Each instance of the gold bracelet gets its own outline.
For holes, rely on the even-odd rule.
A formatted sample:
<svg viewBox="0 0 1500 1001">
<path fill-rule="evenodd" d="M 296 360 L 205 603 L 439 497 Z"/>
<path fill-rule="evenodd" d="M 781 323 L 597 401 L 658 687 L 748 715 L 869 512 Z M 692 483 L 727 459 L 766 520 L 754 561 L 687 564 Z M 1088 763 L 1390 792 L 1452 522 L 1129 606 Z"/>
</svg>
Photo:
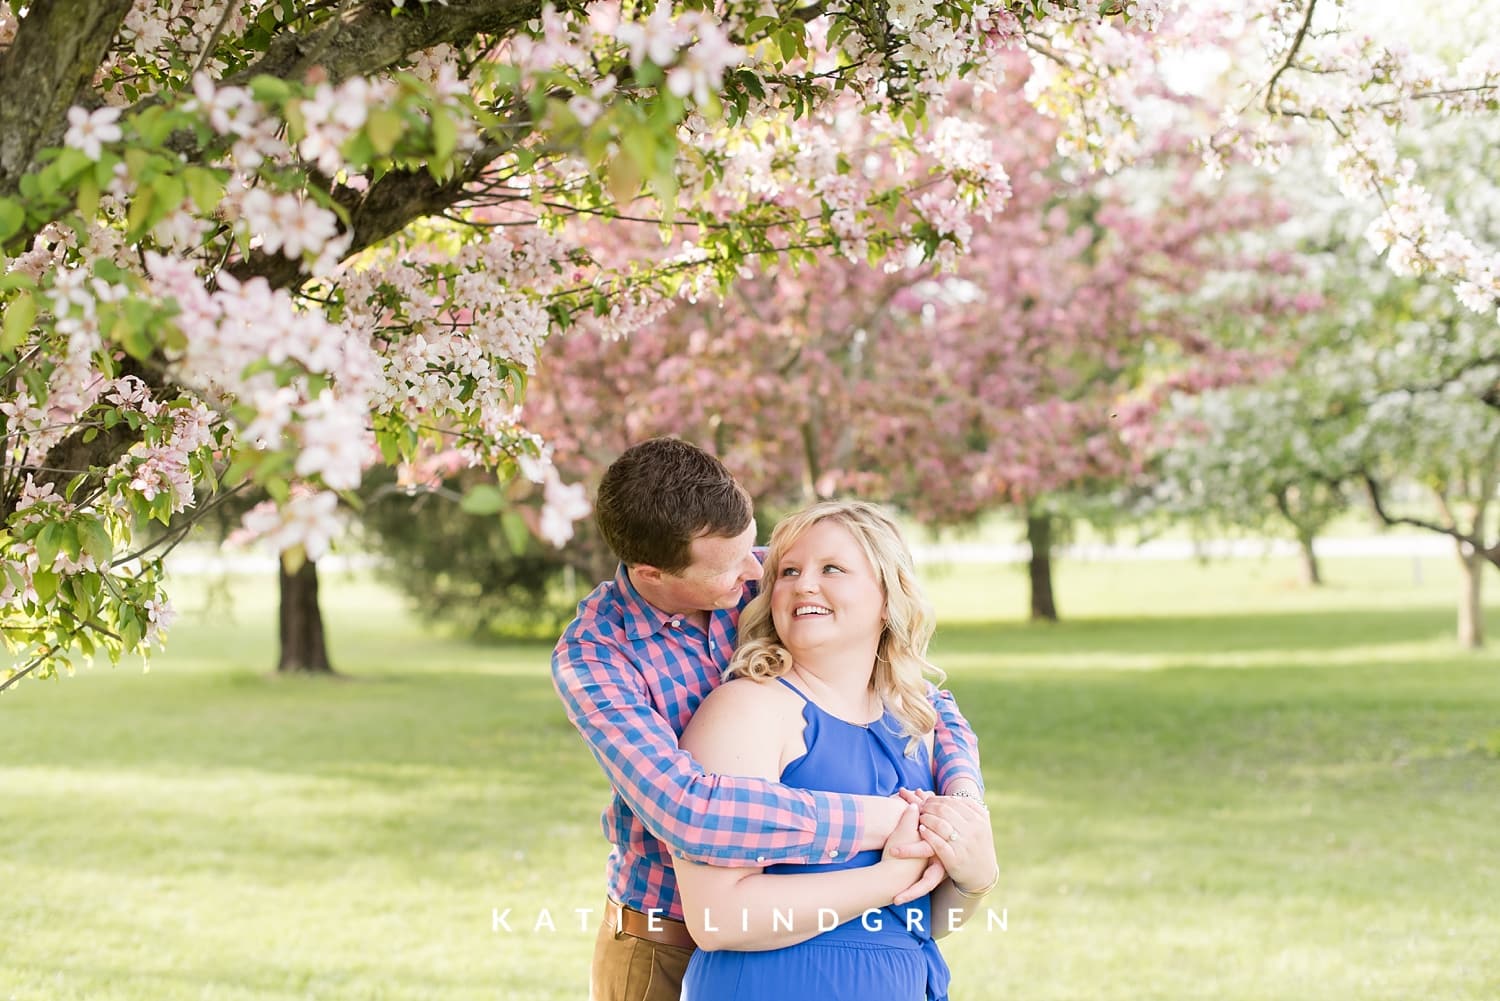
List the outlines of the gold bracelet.
<svg viewBox="0 0 1500 1001">
<path fill-rule="evenodd" d="M 981 889 L 974 891 L 967 891 L 954 880 L 952 884 L 956 892 L 963 898 L 975 900 L 983 898 L 993 891 L 998 884 L 1000 874 L 997 866 L 996 875 L 988 885 Z"/>
</svg>

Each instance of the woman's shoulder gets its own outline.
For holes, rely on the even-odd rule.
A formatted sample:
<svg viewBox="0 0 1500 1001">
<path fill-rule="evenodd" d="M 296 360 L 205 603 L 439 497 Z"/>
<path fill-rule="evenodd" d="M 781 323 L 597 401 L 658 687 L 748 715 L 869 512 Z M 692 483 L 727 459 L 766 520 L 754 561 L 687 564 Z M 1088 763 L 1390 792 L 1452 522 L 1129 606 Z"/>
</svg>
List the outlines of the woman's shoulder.
<svg viewBox="0 0 1500 1001">
<path fill-rule="evenodd" d="M 737 775 L 750 775 L 773 779 L 779 776 L 783 747 L 801 729 L 794 729 L 793 720 L 800 724 L 800 702 L 794 694 L 777 682 L 738 678 L 723 683 L 707 696 L 694 714 L 682 735 L 681 744 L 708 770 Z"/>
<path fill-rule="evenodd" d="M 760 680 L 736 676 L 724 682 L 708 694 L 694 716 L 708 712 L 716 714 L 747 714 L 762 718 L 768 716 L 783 716 L 789 709 L 800 711 L 801 699 L 784 685 L 773 679 Z"/>
</svg>

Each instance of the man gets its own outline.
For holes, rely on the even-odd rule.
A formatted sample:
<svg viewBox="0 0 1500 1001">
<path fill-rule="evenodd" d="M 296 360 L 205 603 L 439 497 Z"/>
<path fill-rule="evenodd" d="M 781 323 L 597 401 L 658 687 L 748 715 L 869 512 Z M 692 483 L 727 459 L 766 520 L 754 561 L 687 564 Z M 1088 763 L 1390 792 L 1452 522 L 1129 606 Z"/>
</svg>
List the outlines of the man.
<svg viewBox="0 0 1500 1001">
<path fill-rule="evenodd" d="M 629 448 L 605 471 L 595 504 L 596 523 L 620 563 L 619 572 L 584 599 L 553 653 L 553 681 L 568 713 L 611 782 L 615 794 L 601 821 L 612 850 L 608 864 L 609 902 L 596 941 L 589 981 L 592 1001 L 676 1001 L 693 945 L 682 916 L 671 859 L 677 857 L 724 866 L 806 863 L 884 846 L 906 805 L 903 800 L 805 791 L 758 779 L 706 774 L 678 744 L 678 737 L 700 702 L 719 682 L 733 652 L 739 613 L 753 596 L 761 573 L 751 499 L 718 459 L 683 441 L 657 437 Z M 948 695 L 932 690 L 939 717 L 937 740 L 938 789 L 977 798 L 980 788 L 975 738 Z M 936 864 L 897 901 L 921 897 L 942 879 L 942 868 Z M 932 853 L 920 841 L 906 851 L 911 858 Z"/>
</svg>

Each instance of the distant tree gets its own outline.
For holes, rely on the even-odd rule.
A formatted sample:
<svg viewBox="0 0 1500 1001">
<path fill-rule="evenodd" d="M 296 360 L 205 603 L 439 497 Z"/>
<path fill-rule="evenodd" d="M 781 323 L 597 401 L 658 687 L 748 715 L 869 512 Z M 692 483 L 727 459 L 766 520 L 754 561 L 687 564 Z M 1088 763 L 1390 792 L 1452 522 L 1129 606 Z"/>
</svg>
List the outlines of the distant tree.
<svg viewBox="0 0 1500 1001">
<path fill-rule="evenodd" d="M 950 121 L 949 154 L 972 162 L 1006 162 L 1010 195 L 1002 212 L 966 223 L 967 252 L 937 265 L 868 267 L 861 259 L 824 262 L 741 282 L 724 301 L 681 306 L 624 341 L 554 341 L 544 352 L 525 418 L 555 446 L 554 459 L 568 476 L 587 482 L 629 442 L 654 433 L 679 433 L 718 451 L 765 505 L 783 507 L 842 491 L 899 505 L 927 525 L 966 523 L 1000 506 L 1025 512 L 1032 544 L 1033 616 L 1056 618 L 1050 562 L 1060 494 L 1112 485 L 1144 468 L 1136 440 L 1150 430 L 1155 407 L 1175 391 L 1195 391 L 1248 377 L 1261 370 L 1255 342 L 1281 315 L 1302 307 L 1281 277 L 1293 267 L 1286 254 L 1244 252 L 1242 239 L 1282 218 L 1261 185 L 1211 187 L 1195 181 L 1196 153 L 1165 135 L 1153 164 L 1116 177 L 1081 169 L 1056 155 L 1057 127 L 1026 103 L 1025 66 L 1013 66 L 1012 82 L 988 94 L 962 94 L 969 121 Z M 846 144 L 862 135 L 858 121 L 841 124 Z"/>
</svg>

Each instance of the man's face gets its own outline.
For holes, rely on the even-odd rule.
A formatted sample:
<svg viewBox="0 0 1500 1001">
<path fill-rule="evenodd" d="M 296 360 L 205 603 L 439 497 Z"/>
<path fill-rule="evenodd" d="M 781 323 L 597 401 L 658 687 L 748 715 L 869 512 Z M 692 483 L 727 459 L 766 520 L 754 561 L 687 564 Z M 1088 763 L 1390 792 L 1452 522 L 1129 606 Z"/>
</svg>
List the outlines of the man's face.
<svg viewBox="0 0 1500 1001">
<path fill-rule="evenodd" d="M 739 603 L 746 582 L 759 579 L 763 568 L 752 552 L 757 535 L 753 519 L 744 532 L 733 538 L 713 535 L 696 537 L 690 544 L 691 564 L 676 573 L 662 573 L 661 582 L 673 607 L 707 611 L 732 608 Z"/>
</svg>

